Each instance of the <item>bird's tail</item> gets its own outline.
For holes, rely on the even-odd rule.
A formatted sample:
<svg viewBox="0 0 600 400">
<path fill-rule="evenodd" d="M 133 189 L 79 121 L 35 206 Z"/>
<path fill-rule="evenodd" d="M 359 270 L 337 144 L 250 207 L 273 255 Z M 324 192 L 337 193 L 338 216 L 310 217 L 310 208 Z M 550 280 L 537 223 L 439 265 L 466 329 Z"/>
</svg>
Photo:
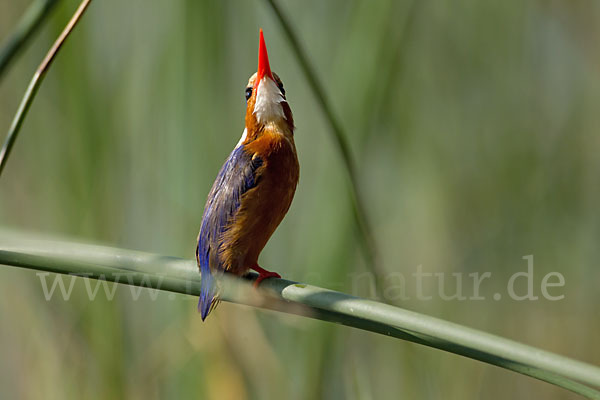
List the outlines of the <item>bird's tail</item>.
<svg viewBox="0 0 600 400">
<path fill-rule="evenodd" d="M 209 268 L 208 263 L 205 266 L 203 262 L 200 267 L 201 271 L 201 281 L 200 294 L 198 306 L 198 310 L 201 314 L 203 322 L 209 314 L 216 306 L 219 302 L 219 298 L 215 279 Z"/>
</svg>

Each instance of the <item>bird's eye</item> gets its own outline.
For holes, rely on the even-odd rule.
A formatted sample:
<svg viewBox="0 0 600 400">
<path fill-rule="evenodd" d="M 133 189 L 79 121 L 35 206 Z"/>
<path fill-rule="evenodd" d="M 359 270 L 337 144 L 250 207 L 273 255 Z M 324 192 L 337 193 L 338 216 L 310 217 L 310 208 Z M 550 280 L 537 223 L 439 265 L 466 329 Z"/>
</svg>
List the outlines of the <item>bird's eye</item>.
<svg viewBox="0 0 600 400">
<path fill-rule="evenodd" d="M 285 90 L 282 83 L 280 83 L 279 82 L 278 87 L 280 90 L 282 95 L 285 96 Z"/>
<path fill-rule="evenodd" d="M 247 102 L 252 95 L 252 89 L 253 91 L 252 87 L 247 87 L 245 91 L 245 97 Z"/>
</svg>

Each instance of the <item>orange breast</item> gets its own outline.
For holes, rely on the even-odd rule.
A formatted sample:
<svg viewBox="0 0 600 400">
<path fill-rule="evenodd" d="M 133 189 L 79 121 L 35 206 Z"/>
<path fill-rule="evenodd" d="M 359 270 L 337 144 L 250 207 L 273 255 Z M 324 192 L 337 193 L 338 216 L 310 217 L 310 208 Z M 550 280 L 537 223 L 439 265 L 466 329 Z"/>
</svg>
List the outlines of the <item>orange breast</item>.
<svg viewBox="0 0 600 400">
<path fill-rule="evenodd" d="M 254 154 L 263 160 L 263 165 L 257 170 L 256 179 L 256 186 L 248 191 L 242 196 L 239 210 L 230 228 L 225 232 L 221 248 L 220 257 L 226 270 L 235 274 L 241 275 L 247 272 L 249 268 L 257 262 L 260 253 L 290 207 L 295 191 L 299 177 L 299 165 L 292 136 L 286 137 L 280 134 L 265 132 L 259 137 L 246 145 L 246 149 L 250 154 Z"/>
</svg>

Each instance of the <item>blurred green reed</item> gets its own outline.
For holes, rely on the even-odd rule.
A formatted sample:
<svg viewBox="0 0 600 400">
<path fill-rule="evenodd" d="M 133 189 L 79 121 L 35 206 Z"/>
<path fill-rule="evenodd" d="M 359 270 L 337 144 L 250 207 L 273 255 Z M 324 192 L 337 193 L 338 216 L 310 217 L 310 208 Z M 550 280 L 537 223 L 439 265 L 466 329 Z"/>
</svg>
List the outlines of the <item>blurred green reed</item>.
<svg viewBox="0 0 600 400">
<path fill-rule="evenodd" d="M 35 32 L 49 15 L 58 0 L 37 0 L 30 5 L 11 34 L 0 46 L 0 77 L 11 62 L 25 46 Z"/>
<path fill-rule="evenodd" d="M 304 75 L 307 83 L 316 98 L 317 102 L 330 126 L 330 131 L 336 143 L 349 178 L 349 189 L 353 212 L 360 237 L 359 241 L 365 253 L 365 262 L 375 277 L 373 284 L 377 290 L 385 273 L 380 264 L 379 256 L 371 227 L 366 214 L 366 208 L 360 192 L 356 172 L 356 166 L 351 154 L 346 134 L 335 116 L 327 99 L 322 86 L 306 53 L 299 42 L 298 37 L 290 23 L 289 18 L 285 16 L 274 0 L 267 0 L 280 23 L 291 48 Z"/>
<path fill-rule="evenodd" d="M 92 0 L 83 0 L 65 27 L 36 70 L 25 93 L 9 129 L 8 133 L 0 152 L 0 175 L 4 169 L 29 109 L 42 82 L 56 55 L 75 26 L 78 22 Z M 32 16 L 37 10 L 27 12 L 24 18 L 25 22 L 20 24 L 15 35 L 17 38 L 9 41 L 6 48 L 5 64 L 0 58 L 0 76 L 2 73 L 2 69 L 18 51 L 18 47 L 23 46 L 26 41 L 26 37 L 31 35 L 37 24 L 29 20 L 40 20 L 51 10 L 51 6 L 41 5 L 36 8 L 41 8 L 40 15 Z M 27 26 L 24 29 L 21 25 Z"/>
<path fill-rule="evenodd" d="M 296 29 L 348 137 L 357 167 L 357 177 L 386 271 L 410 276 L 418 265 L 431 272 L 464 273 L 492 271 L 485 301 L 405 300 L 401 305 L 598 365 L 600 358 L 597 336 L 599 233 L 598 137 L 600 94 L 598 67 L 599 6 L 593 2 L 447 2 L 364 1 L 288 2 L 279 4 Z M 263 27 L 273 68 L 283 78 L 298 128 L 296 134 L 302 178 L 292 209 L 262 255 L 262 263 L 289 278 L 359 295 L 369 292 L 356 283 L 356 273 L 367 271 L 358 249 L 344 166 L 338 160 L 334 141 L 280 27 L 265 2 L 98 1 L 63 49 L 37 97 L 0 184 L 0 220 L 2 225 L 63 235 L 164 254 L 191 257 L 205 197 L 220 164 L 237 141 L 243 127 L 243 85 L 256 67 L 256 32 Z M 36 274 L 3 267 L 0 283 L 0 392 L 6 398 L 200 397 L 205 398 L 398 398 L 579 398 L 551 385 L 448 354 L 342 327 L 225 304 L 203 325 L 197 317 L 193 298 L 131 299 L 128 289 L 118 289 L 114 300 L 88 300 L 83 283 L 76 284 L 71 302 L 55 297 L 45 302 Z M 36 65 L 77 5 L 77 1 L 63 0 L 33 42 L 0 81 L 0 126 L 7 127 Z M 535 254 L 536 284 L 547 272 L 558 271 L 565 275 L 564 301 L 493 301 L 511 274 L 526 268 L 521 256 Z M 28 4 L 22 2 L 0 3 L 0 37 L 5 39 Z"/>
</svg>

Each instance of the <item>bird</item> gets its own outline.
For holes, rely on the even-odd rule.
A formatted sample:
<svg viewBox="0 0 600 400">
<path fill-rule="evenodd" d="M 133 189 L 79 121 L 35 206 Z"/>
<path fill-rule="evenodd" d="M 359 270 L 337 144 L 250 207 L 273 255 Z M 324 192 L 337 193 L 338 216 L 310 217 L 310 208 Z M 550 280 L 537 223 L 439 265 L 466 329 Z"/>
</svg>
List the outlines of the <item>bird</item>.
<svg viewBox="0 0 600 400">
<path fill-rule="evenodd" d="M 294 139 L 294 121 L 283 84 L 278 75 L 271 71 L 263 31 L 259 29 L 258 71 L 251 76 L 245 89 L 246 106 L 245 125 L 241 138 L 220 169 L 209 193 L 205 205 L 196 247 L 196 258 L 201 276 L 198 310 L 203 321 L 220 301 L 215 277 L 224 272 L 244 277 L 250 270 L 257 271 L 259 275 L 254 284 L 255 288 L 265 279 L 273 277 L 280 278 L 279 274 L 261 268 L 258 263 L 258 257 L 268 241 L 290 208 L 299 179 L 299 164 Z"/>
</svg>

